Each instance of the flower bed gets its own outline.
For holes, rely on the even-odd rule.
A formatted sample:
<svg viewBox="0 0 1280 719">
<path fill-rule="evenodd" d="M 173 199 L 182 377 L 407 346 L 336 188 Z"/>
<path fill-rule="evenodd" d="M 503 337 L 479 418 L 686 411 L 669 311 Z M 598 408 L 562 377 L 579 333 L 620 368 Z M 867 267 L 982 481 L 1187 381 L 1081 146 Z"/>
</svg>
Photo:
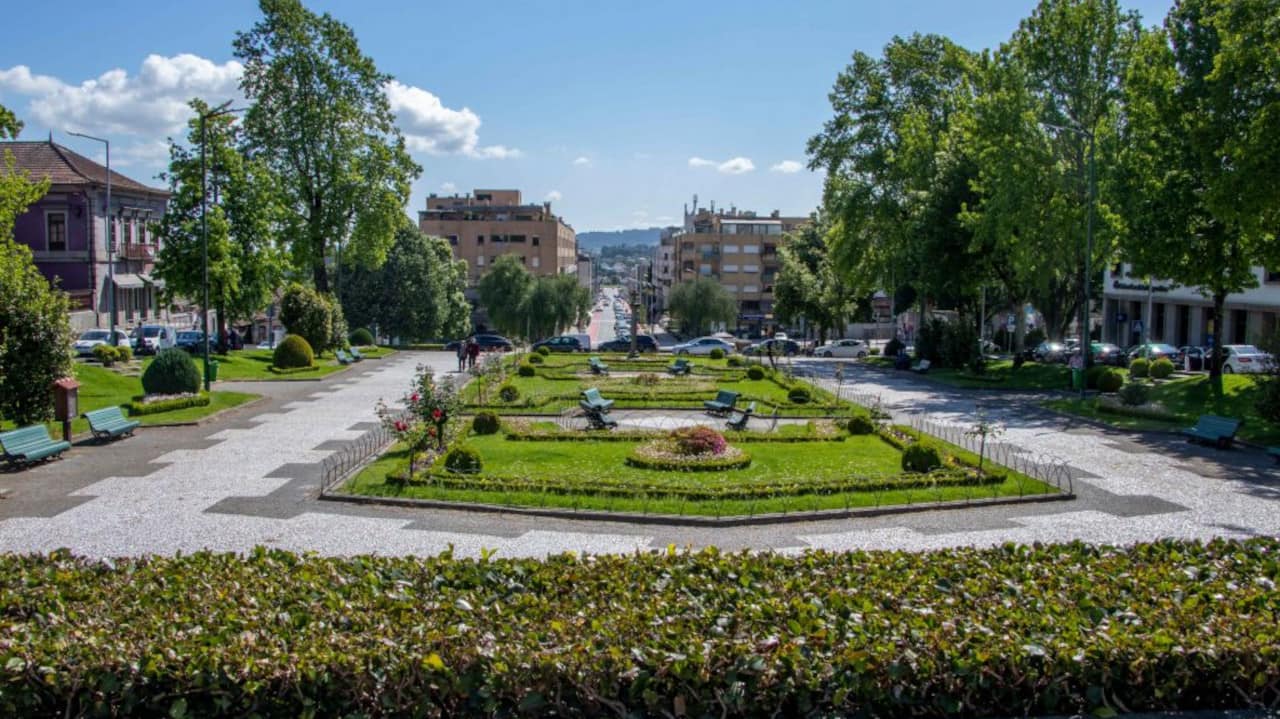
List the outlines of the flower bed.
<svg viewBox="0 0 1280 719">
<path fill-rule="evenodd" d="M 209 405 L 211 401 L 210 395 L 204 393 L 196 394 L 154 395 L 135 397 L 128 407 L 128 415 L 133 416 L 141 416 L 162 413 L 192 407 L 201 407 Z"/>
<path fill-rule="evenodd" d="M 727 471 L 745 468 L 751 465 L 751 455 L 738 448 L 727 445 L 719 454 L 682 454 L 670 439 L 662 439 L 636 446 L 626 460 L 627 466 L 664 471 Z"/>
</svg>

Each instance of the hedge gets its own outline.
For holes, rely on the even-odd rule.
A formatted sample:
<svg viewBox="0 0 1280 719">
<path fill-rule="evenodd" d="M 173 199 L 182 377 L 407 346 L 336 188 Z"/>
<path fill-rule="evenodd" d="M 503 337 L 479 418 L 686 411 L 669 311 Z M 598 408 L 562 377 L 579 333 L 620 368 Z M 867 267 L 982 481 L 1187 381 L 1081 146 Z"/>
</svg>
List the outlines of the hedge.
<svg viewBox="0 0 1280 719">
<path fill-rule="evenodd" d="M 246 557 L 203 552 L 174 558 L 89 560 L 62 551 L 40 556 L 0 555 L 0 712 L 7 716 L 668 716 L 796 716 L 977 717 L 1148 712 L 1273 706 L 1278 700 L 1280 540 L 1259 538 L 1242 541 L 1165 541 L 1122 548 L 1070 544 L 968 548 L 929 552 L 806 552 L 798 554 L 653 551 L 624 556 L 556 555 L 545 560 L 482 558 L 321 557 L 259 548 Z"/>
<path fill-rule="evenodd" d="M 155 414 L 192 407 L 208 406 L 212 400 L 206 392 L 194 395 L 144 403 L 141 397 L 135 397 L 133 402 L 128 405 L 128 415 L 133 416 L 138 416 Z"/>
</svg>

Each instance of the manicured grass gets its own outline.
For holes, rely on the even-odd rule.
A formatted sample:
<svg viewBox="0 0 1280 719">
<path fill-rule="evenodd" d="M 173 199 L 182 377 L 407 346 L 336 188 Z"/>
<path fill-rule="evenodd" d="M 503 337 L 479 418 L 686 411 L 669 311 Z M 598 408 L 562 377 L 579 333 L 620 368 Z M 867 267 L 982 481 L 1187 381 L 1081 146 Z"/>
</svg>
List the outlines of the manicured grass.
<svg viewBox="0 0 1280 719">
<path fill-rule="evenodd" d="M 339 364 L 331 352 L 322 357 L 317 357 L 313 368 L 303 371 L 279 374 L 271 370 L 273 350 L 255 349 L 234 350 L 225 355 L 211 355 L 211 359 L 218 360 L 218 381 L 270 380 L 275 381 L 287 381 L 313 379 L 337 372 L 346 366 Z M 197 355 L 196 362 L 198 367 L 203 367 L 202 358 Z"/>
<path fill-rule="evenodd" d="M 1027 362 L 1015 371 L 1012 360 L 999 360 L 988 363 L 986 371 L 982 376 L 976 376 L 965 370 L 943 369 L 931 369 L 927 376 L 934 381 L 959 388 L 983 388 L 1017 390 L 1066 390 L 1071 388 L 1071 378 L 1070 369 L 1065 365 Z"/>
<path fill-rule="evenodd" d="M 1049 408 L 1086 417 L 1122 428 L 1141 430 L 1167 430 L 1191 426 L 1201 414 L 1212 414 L 1244 419 L 1238 437 L 1263 444 L 1280 444 L 1280 427 L 1262 418 L 1256 411 L 1259 389 L 1253 377 L 1248 375 L 1223 375 L 1223 395 L 1215 397 L 1208 375 L 1200 375 L 1158 383 L 1152 388 L 1151 399 L 1180 417 L 1179 421 L 1170 422 L 1112 414 L 1098 411 L 1090 399 L 1082 405 L 1078 400 L 1058 400 L 1045 403 Z"/>
</svg>

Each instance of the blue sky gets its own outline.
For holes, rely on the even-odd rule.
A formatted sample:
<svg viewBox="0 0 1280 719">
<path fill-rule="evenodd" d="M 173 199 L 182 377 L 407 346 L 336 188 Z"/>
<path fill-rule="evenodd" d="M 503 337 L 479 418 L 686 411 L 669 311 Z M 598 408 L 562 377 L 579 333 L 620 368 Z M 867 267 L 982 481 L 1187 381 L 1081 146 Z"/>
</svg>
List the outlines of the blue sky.
<svg viewBox="0 0 1280 719">
<path fill-rule="evenodd" d="M 998 0 L 900 0 L 896 2 L 711 2 L 629 1 L 440 3 L 331 0 L 307 5 L 328 12 L 354 28 L 363 50 L 398 81 L 390 92 L 416 159 L 424 168 L 407 209 L 415 215 L 429 193 L 500 187 L 521 189 L 528 201 L 547 200 L 579 231 L 678 223 L 683 204 L 696 192 L 702 203 L 804 215 L 820 201 L 821 177 L 791 163 L 805 164 L 804 145 L 830 115 L 827 92 L 856 49 L 876 55 L 895 34 L 940 33 L 973 50 L 1005 41 L 1035 3 Z M 136 179 L 152 182 L 165 163 L 165 138 L 181 132 L 185 99 L 233 97 L 238 73 L 230 48 L 235 31 L 249 27 L 259 17 L 256 2 L 222 0 L 212 3 L 99 2 L 21 3 L 6 9 L 6 41 L 0 44 L 0 103 L 12 108 L 27 124 L 23 139 L 43 138 L 52 130 L 57 140 L 92 156 L 101 156 L 100 146 L 62 133 L 72 128 L 111 139 L 115 166 Z M 1158 23 L 1172 4 L 1169 0 L 1127 0 L 1148 25 Z"/>
</svg>

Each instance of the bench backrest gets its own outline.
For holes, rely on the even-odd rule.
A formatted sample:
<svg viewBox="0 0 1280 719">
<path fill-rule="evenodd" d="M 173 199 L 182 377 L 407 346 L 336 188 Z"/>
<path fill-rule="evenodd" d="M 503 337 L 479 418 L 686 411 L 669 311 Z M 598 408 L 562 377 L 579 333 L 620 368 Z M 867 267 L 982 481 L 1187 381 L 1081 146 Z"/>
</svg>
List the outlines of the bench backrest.
<svg viewBox="0 0 1280 719">
<path fill-rule="evenodd" d="M 726 405 L 731 405 L 735 404 L 739 396 L 737 392 L 725 390 L 719 390 L 714 401 Z"/>
<path fill-rule="evenodd" d="M 601 359 L 597 356 L 593 356 L 589 358 L 589 363 L 593 365 L 597 365 L 601 364 Z"/>
<path fill-rule="evenodd" d="M 604 401 L 597 388 L 590 388 L 583 391 L 583 395 L 586 400 L 594 405 Z"/>
<path fill-rule="evenodd" d="M 756 401 L 751 401 L 745 410 L 745 414 L 749 415 L 756 413 Z"/>
<path fill-rule="evenodd" d="M 679 358 L 674 361 L 673 366 L 678 368 L 682 368 L 690 364 L 686 358 Z"/>
<path fill-rule="evenodd" d="M 1241 420 L 1213 415 L 1203 415 L 1198 418 L 1196 428 L 1199 430 L 1225 437 L 1230 436 L 1234 436 L 1237 432 L 1242 422 Z"/>
<path fill-rule="evenodd" d="M 0 434 L 0 448 L 7 452 L 20 452 L 25 448 L 37 445 L 51 443 L 52 439 L 44 425 L 32 425 Z"/>
<path fill-rule="evenodd" d="M 126 421 L 122 411 L 119 406 L 113 406 L 86 412 L 83 415 L 89 422 L 91 426 L 116 422 L 117 423 Z"/>
</svg>

